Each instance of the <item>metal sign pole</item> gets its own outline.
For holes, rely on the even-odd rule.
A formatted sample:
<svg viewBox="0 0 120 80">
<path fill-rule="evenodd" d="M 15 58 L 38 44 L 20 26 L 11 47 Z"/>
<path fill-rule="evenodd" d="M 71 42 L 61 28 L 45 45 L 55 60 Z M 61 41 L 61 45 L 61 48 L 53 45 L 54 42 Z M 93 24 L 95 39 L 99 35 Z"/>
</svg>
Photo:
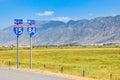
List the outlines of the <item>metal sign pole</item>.
<svg viewBox="0 0 120 80">
<path fill-rule="evenodd" d="M 32 36 L 30 34 L 30 69 L 32 69 Z"/>
<path fill-rule="evenodd" d="M 18 46 L 19 46 L 18 42 L 19 36 L 17 36 L 17 64 L 17 68 L 19 68 L 19 47 Z"/>
<path fill-rule="evenodd" d="M 16 65 L 17 63 L 17 67 L 18 69 L 20 65 L 19 56 L 19 44 L 18 39 L 19 41 L 19 37 L 23 32 L 23 26 L 22 28 L 23 20 L 21 19 L 14 19 L 14 26 L 13 30 L 14 32 L 17 36 L 17 52 L 16 55 L 17 61 Z"/>
<path fill-rule="evenodd" d="M 32 36 L 36 33 L 35 20 L 27 20 L 28 26 L 27 30 L 30 35 L 30 69 L 32 69 Z"/>
</svg>

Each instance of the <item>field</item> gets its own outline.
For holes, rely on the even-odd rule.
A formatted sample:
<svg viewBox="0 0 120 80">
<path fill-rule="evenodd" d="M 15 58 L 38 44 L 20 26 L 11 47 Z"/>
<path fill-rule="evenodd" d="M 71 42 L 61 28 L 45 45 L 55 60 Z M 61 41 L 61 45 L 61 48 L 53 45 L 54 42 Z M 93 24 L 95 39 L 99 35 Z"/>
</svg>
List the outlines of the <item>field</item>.
<svg viewBox="0 0 120 80">
<path fill-rule="evenodd" d="M 40 48 L 33 48 L 33 69 L 40 71 L 50 71 L 50 72 L 66 74 L 73 75 L 81 77 L 87 77 L 97 79 L 106 80 L 110 80 L 110 75 L 112 75 L 112 80 L 120 80 L 120 48 L 114 48 L 116 47 L 109 48 L 87 47 L 50 47 L 42 47 Z M 16 68 L 16 49 L 2 49 L 1 47 L 0 52 L 0 66 L 8 67 L 12 67 Z M 29 69 L 29 49 L 27 48 L 20 48 L 20 68 Z"/>
</svg>

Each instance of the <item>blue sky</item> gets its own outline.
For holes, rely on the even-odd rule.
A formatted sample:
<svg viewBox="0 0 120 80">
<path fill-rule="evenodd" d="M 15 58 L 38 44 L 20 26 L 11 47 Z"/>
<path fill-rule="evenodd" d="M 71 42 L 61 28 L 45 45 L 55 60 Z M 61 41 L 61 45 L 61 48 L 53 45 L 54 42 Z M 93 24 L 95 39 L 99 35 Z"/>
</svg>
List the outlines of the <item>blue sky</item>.
<svg viewBox="0 0 120 80">
<path fill-rule="evenodd" d="M 13 25 L 15 19 L 19 18 L 24 20 L 25 23 L 27 19 L 28 19 L 43 20 L 58 20 L 67 21 L 73 19 L 73 20 L 82 19 L 90 19 L 101 16 L 112 16 L 119 15 L 120 13 L 120 0 L 0 0 L 0 29 L 2 29 L 9 26 Z"/>
</svg>

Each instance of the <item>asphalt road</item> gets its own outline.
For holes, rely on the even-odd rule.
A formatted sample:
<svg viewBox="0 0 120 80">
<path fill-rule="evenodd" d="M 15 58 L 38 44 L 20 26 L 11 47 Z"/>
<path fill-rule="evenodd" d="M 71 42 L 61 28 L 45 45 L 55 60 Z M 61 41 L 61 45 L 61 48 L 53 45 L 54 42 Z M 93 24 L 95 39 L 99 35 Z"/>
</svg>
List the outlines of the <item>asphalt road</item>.
<svg viewBox="0 0 120 80">
<path fill-rule="evenodd" d="M 33 71 L 26 71 L 22 70 L 14 69 L 0 68 L 0 80 L 75 80 L 75 79 L 63 77 L 55 75 L 42 73 Z"/>
</svg>

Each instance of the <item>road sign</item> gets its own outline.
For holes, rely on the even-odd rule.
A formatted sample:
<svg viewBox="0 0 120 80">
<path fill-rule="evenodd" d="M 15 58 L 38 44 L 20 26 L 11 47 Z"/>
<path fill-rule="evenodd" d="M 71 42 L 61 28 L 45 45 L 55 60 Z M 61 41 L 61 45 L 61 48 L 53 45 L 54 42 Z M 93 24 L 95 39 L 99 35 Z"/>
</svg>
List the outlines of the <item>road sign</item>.
<svg viewBox="0 0 120 80">
<path fill-rule="evenodd" d="M 31 37 L 32 36 L 36 33 L 36 28 L 34 28 L 28 27 L 27 30 Z"/>
<path fill-rule="evenodd" d="M 27 23 L 30 24 L 35 24 L 35 20 L 27 20 Z"/>
<path fill-rule="evenodd" d="M 19 27 L 19 28 L 14 27 L 13 29 L 15 34 L 18 36 L 20 36 L 23 32 L 23 27 Z"/>
<path fill-rule="evenodd" d="M 36 33 L 36 31 L 35 20 L 28 20 L 27 23 L 28 23 L 28 27 L 27 30 L 31 37 L 32 36 Z"/>
<path fill-rule="evenodd" d="M 32 69 L 32 37 L 36 32 L 35 20 L 29 20 L 27 21 L 28 25 L 27 30 L 30 35 L 30 69 Z"/>
<path fill-rule="evenodd" d="M 19 46 L 18 48 L 19 44 L 19 37 L 23 32 L 23 28 L 22 23 L 23 25 L 23 20 L 21 19 L 14 19 L 14 26 L 13 30 L 16 35 L 17 35 L 17 54 L 16 52 L 17 56 L 17 67 L 18 69 L 20 64 L 18 63 L 20 63 L 19 60 Z"/>
<path fill-rule="evenodd" d="M 23 20 L 21 19 L 14 19 L 14 24 L 23 24 Z"/>
<path fill-rule="evenodd" d="M 22 23 L 23 25 L 23 20 L 21 19 L 14 19 L 14 26 L 13 30 L 16 35 L 19 36 L 23 33 L 23 28 Z"/>
</svg>

